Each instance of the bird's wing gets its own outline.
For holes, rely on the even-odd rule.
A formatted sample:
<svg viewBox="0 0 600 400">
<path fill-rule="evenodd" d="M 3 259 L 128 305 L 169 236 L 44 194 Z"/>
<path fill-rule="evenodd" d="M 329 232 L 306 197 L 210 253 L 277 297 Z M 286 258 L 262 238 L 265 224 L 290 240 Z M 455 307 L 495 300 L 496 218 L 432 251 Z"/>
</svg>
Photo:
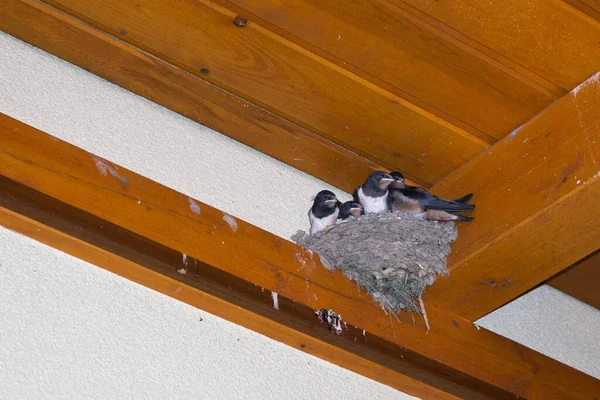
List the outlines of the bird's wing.
<svg viewBox="0 0 600 400">
<path fill-rule="evenodd" d="M 432 194 L 417 190 L 410 189 L 408 190 L 402 189 L 402 193 L 406 196 L 414 200 L 418 201 L 425 210 L 432 209 L 432 210 L 453 211 L 468 211 L 474 209 L 475 205 L 457 202 L 449 200 L 443 200 Z"/>
</svg>

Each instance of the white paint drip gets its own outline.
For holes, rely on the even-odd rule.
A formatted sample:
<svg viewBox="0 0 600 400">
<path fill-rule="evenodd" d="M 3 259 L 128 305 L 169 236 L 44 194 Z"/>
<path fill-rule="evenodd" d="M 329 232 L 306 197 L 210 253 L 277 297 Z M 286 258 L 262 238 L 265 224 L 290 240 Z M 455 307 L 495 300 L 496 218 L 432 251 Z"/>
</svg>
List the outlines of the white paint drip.
<svg viewBox="0 0 600 400">
<path fill-rule="evenodd" d="M 576 98 L 580 90 L 584 88 L 588 85 L 594 83 L 598 84 L 599 82 L 600 84 L 600 72 L 599 72 L 594 75 L 585 81 L 583 82 L 571 91 L 571 95 Z"/>
<path fill-rule="evenodd" d="M 182 262 L 185 266 L 187 263 L 187 254 L 182 254 Z"/>
<path fill-rule="evenodd" d="M 97 168 L 102 175 L 108 176 L 108 173 L 120 180 L 123 184 L 128 185 L 129 181 L 127 178 L 120 176 L 116 169 L 111 166 L 107 161 L 97 156 L 92 156 L 93 160 Z"/>
<path fill-rule="evenodd" d="M 510 141 L 516 136 L 522 127 L 524 125 L 520 125 L 520 126 L 516 128 L 516 129 L 512 131 L 510 135 L 509 140 Z"/>
<path fill-rule="evenodd" d="M 365 335 L 366 337 L 366 332 L 364 329 L 362 332 L 364 337 Z"/>
<path fill-rule="evenodd" d="M 271 294 L 271 296 L 273 300 L 273 307 L 275 310 L 279 310 L 279 306 L 278 295 L 277 293 L 272 291 Z"/>
<path fill-rule="evenodd" d="M 474 325 L 479 332 L 480 328 L 477 324 L 474 324 Z"/>
<path fill-rule="evenodd" d="M 93 160 L 96 166 L 96 167 L 102 175 L 107 176 L 108 172 L 108 165 L 105 160 L 99 157 L 95 156 L 92 156 Z"/>
<path fill-rule="evenodd" d="M 310 250 L 306 250 L 304 249 L 301 251 L 297 251 L 294 256 L 294 257 L 301 265 L 301 267 L 297 270 L 299 271 L 305 269 L 307 269 L 310 273 L 315 266 L 315 262 L 313 258 L 314 253 Z"/>
<path fill-rule="evenodd" d="M 187 273 L 187 269 L 183 268 L 182 268 L 178 270 L 177 271 L 177 272 L 183 275 L 185 275 Z"/>
<path fill-rule="evenodd" d="M 231 216 L 227 214 L 225 214 L 223 215 L 223 219 L 226 223 L 227 222 L 231 229 L 235 232 L 237 232 L 238 226 L 236 220 Z"/>
<path fill-rule="evenodd" d="M 199 205 L 191 198 L 188 198 L 189 202 L 189 206 L 190 210 L 196 214 L 200 214 L 201 210 Z"/>
</svg>

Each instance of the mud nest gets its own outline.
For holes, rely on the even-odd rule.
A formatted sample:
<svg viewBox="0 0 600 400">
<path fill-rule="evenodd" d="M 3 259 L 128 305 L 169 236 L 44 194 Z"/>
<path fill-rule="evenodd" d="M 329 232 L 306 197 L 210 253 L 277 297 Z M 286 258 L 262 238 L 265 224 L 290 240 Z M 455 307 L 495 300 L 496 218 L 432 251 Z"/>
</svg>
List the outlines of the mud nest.
<svg viewBox="0 0 600 400">
<path fill-rule="evenodd" d="M 434 283 L 438 275 L 447 275 L 446 258 L 450 251 L 450 244 L 457 238 L 457 232 L 453 223 L 447 222 L 428 221 L 405 214 L 385 213 L 350 218 L 335 225 L 328 230 L 308 237 L 302 230 L 291 238 L 302 246 L 318 253 L 324 266 L 328 269 L 341 269 L 347 277 L 366 289 L 372 296 L 386 310 L 397 312 L 404 310 L 424 312 L 421 297 L 426 288 Z"/>
</svg>

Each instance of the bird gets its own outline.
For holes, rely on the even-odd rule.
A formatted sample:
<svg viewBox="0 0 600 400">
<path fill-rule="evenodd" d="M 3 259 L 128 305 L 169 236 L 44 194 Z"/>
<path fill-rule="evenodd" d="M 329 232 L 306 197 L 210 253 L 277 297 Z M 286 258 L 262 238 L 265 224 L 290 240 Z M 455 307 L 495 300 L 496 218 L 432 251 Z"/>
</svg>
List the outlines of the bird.
<svg viewBox="0 0 600 400">
<path fill-rule="evenodd" d="M 381 213 L 390 211 L 388 199 L 388 188 L 391 183 L 394 182 L 394 178 L 384 171 L 373 171 L 369 176 L 362 186 L 356 187 L 354 191 L 354 201 L 357 202 L 363 206 L 365 213 Z"/>
<path fill-rule="evenodd" d="M 394 178 L 394 182 L 391 183 L 389 189 L 402 189 L 407 188 L 424 192 L 425 193 L 430 194 L 430 192 L 424 188 L 415 186 L 410 186 L 405 184 L 405 179 L 402 173 L 398 171 L 394 171 L 389 174 Z M 468 203 L 474 195 L 470 193 L 466 195 L 457 199 L 449 200 L 450 201 L 461 203 Z"/>
<path fill-rule="evenodd" d="M 338 220 L 345 220 L 351 216 L 359 216 L 364 214 L 364 210 L 362 206 L 358 203 L 353 201 L 347 201 L 341 205 L 340 210 L 338 217 Z"/>
<path fill-rule="evenodd" d="M 455 200 L 449 200 L 441 199 L 423 188 L 419 187 L 406 185 L 403 176 L 400 172 L 395 171 L 389 174 L 396 180 L 390 186 L 388 201 L 390 210 L 395 211 L 414 214 L 422 214 L 426 220 L 447 221 L 472 221 L 473 218 L 464 216 L 456 213 L 462 211 L 470 211 L 474 209 L 475 205 L 465 203 L 472 198 L 472 193 Z"/>
<path fill-rule="evenodd" d="M 308 213 L 310 225 L 310 234 L 312 235 L 322 231 L 332 225 L 334 225 L 339 215 L 341 202 L 337 198 L 334 193 L 328 190 L 321 190 L 316 196 L 312 206 L 309 210 Z"/>
</svg>

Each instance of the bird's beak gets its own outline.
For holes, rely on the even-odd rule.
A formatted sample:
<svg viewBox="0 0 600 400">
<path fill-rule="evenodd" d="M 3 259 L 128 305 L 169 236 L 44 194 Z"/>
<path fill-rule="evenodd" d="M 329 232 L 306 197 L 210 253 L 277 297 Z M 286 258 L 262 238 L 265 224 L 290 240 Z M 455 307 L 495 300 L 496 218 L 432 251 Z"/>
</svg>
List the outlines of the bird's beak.
<svg viewBox="0 0 600 400">
<path fill-rule="evenodd" d="M 382 183 L 390 183 L 395 181 L 396 180 L 389 175 L 385 175 L 381 180 Z"/>
<path fill-rule="evenodd" d="M 337 204 L 337 199 L 329 199 L 331 200 L 326 200 L 325 203 L 327 205 Z"/>
<path fill-rule="evenodd" d="M 362 212 L 363 208 L 361 207 L 354 207 L 350 209 L 351 214 L 352 213 L 357 212 Z"/>
<path fill-rule="evenodd" d="M 405 181 L 403 180 L 396 180 L 394 183 L 394 187 L 400 189 L 402 189 L 406 187 Z"/>
</svg>

